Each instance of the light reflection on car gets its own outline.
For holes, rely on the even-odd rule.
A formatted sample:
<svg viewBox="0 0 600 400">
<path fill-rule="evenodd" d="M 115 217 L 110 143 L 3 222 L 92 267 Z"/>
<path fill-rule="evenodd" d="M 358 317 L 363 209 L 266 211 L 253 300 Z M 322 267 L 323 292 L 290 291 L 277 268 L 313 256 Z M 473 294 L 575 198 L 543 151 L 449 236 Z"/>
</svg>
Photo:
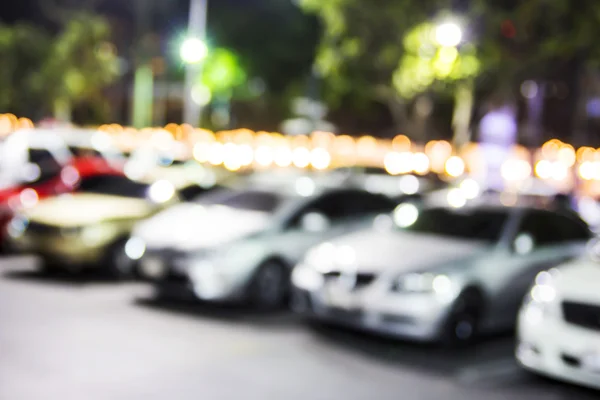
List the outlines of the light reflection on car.
<svg viewBox="0 0 600 400">
<path fill-rule="evenodd" d="M 160 292 L 185 293 L 202 300 L 248 302 L 262 308 L 272 308 L 282 305 L 288 296 L 290 268 L 300 260 L 309 247 L 370 223 L 376 214 L 389 212 L 396 204 L 386 197 L 354 189 L 328 189 L 312 186 L 298 190 L 297 185 L 260 185 L 250 179 L 245 187 L 217 192 L 202 198 L 200 202 L 177 205 L 136 226 L 129 247 L 131 257 L 140 260 L 141 274 L 155 283 Z"/>
<path fill-rule="evenodd" d="M 294 309 L 317 319 L 372 330 L 383 334 L 429 341 L 441 340 L 453 344 L 469 343 L 480 333 L 501 331 L 514 326 L 519 305 L 533 277 L 539 272 L 580 254 L 591 234 L 587 226 L 574 214 L 565 214 L 529 207 L 505 207 L 489 205 L 467 206 L 457 210 L 449 207 L 426 207 L 422 209 L 410 203 L 399 205 L 393 214 L 394 229 L 372 227 L 324 243 L 311 249 L 295 269 L 292 278 L 295 288 Z"/>
</svg>

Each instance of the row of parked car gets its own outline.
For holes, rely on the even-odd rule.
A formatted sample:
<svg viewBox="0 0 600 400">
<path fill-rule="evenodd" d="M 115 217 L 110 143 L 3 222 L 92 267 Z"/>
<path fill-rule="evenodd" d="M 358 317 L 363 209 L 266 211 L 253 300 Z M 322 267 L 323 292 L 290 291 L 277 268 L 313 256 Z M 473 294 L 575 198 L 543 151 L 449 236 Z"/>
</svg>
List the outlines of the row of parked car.
<svg viewBox="0 0 600 400">
<path fill-rule="evenodd" d="M 568 204 L 543 197 L 490 192 L 474 179 L 448 183 L 431 176 L 388 176 L 384 170 L 355 168 L 321 172 L 287 169 L 249 173 L 242 177 L 159 152 L 144 151 L 144 169 L 136 156 L 105 155 L 110 146 L 91 135 L 86 143 L 63 136 L 60 148 L 69 151 L 54 166 L 47 157 L 35 160 L 36 148 L 31 145 L 38 132 L 28 132 L 20 140 L 29 158 L 2 166 L 0 177 L 14 177 L 0 188 L 0 206 L 5 212 L 5 251 L 38 255 L 47 274 L 66 268 L 75 272 L 100 267 L 120 280 L 135 277 L 148 281 L 161 296 L 179 296 L 206 301 L 243 303 L 268 310 L 286 306 L 310 319 L 357 328 L 389 336 L 463 347 L 482 334 L 510 330 L 517 325 L 518 337 L 516 357 L 524 368 L 600 389 L 600 250 L 588 225 Z M 5 142 L 0 149 L 5 154 L 17 154 L 16 146 Z"/>
</svg>

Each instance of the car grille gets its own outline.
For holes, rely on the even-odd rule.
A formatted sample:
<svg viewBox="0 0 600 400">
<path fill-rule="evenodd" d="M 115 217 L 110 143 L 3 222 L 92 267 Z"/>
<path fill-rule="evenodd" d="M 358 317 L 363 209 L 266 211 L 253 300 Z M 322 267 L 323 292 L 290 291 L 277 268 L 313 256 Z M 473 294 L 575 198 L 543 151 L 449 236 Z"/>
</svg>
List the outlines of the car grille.
<svg viewBox="0 0 600 400">
<path fill-rule="evenodd" d="M 60 234 L 62 231 L 60 227 L 43 223 L 35 222 L 30 221 L 27 226 L 27 231 L 34 234 L 45 235 L 49 235 Z"/>
<path fill-rule="evenodd" d="M 188 282 L 188 277 L 186 273 L 178 268 L 177 267 L 177 263 L 185 260 L 187 253 L 175 250 L 169 249 L 162 249 L 160 250 L 149 250 L 146 255 L 146 257 L 151 258 L 158 258 L 162 260 L 166 265 L 168 272 L 167 276 L 162 281 L 175 282 Z"/>
<path fill-rule="evenodd" d="M 371 284 L 375 280 L 376 276 L 374 273 L 358 273 L 356 276 L 356 282 L 354 288 L 354 290 L 360 289 Z M 341 275 L 341 272 L 337 271 L 335 272 L 331 272 L 324 274 L 326 280 L 329 281 L 339 279 Z"/>
<path fill-rule="evenodd" d="M 566 301 L 562 303 L 562 308 L 565 321 L 571 324 L 593 330 L 600 331 L 600 306 L 581 303 L 571 302 Z"/>
</svg>

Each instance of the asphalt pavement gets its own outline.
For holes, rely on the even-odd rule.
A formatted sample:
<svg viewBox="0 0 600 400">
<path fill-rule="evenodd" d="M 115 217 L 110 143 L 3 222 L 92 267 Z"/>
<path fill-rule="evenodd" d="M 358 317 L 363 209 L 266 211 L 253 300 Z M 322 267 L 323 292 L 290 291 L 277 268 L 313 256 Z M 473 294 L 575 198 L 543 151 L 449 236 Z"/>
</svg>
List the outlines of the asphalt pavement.
<svg viewBox="0 0 600 400">
<path fill-rule="evenodd" d="M 115 283 L 96 275 L 62 275 L 50 277 L 38 274 L 33 258 L 0 259 L 0 400 L 122 400 L 186 399 L 251 400 L 280 399 L 343 400 L 366 399 L 440 400 L 498 399 L 525 400 L 583 400 L 600 398 L 600 393 L 540 378 L 521 371 L 512 358 L 513 338 L 508 335 L 484 339 L 470 349 L 458 351 L 383 339 L 350 331 L 318 326 L 307 327 L 298 317 L 285 312 L 272 314 L 254 312 L 243 308 L 161 301 L 155 299 L 151 289 L 142 283 Z"/>
</svg>

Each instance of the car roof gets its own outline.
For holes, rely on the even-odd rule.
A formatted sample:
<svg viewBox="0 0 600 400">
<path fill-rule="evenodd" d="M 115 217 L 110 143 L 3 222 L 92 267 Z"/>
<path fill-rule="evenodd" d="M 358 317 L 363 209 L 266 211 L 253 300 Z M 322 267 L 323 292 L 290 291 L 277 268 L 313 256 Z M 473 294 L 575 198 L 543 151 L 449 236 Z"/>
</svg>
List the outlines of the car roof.
<svg viewBox="0 0 600 400">
<path fill-rule="evenodd" d="M 574 217 L 583 221 L 577 212 L 571 209 L 563 208 L 550 204 L 545 205 L 543 204 L 538 205 L 534 204 L 503 204 L 499 202 L 479 202 L 477 203 L 469 203 L 462 207 L 454 208 L 449 205 L 445 206 L 436 205 L 430 208 L 444 208 L 467 212 L 475 212 L 479 211 L 484 212 L 506 212 L 510 214 L 522 214 L 534 211 L 548 212 L 551 213 Z"/>
</svg>

